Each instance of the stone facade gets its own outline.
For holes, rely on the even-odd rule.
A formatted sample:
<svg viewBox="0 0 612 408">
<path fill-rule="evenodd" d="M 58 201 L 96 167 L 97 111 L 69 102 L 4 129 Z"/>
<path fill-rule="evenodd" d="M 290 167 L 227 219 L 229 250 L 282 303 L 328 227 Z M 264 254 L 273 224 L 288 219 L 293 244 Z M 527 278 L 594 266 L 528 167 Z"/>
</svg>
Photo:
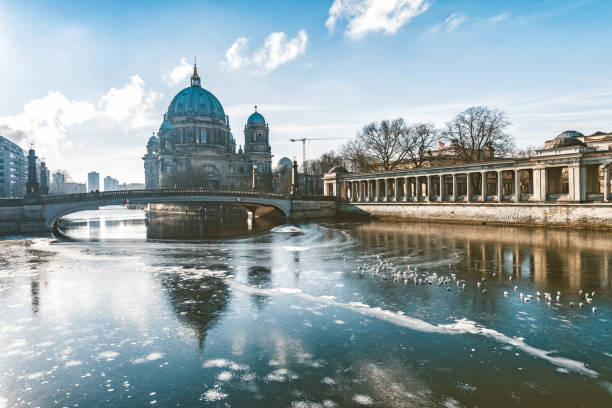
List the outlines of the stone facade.
<svg viewBox="0 0 612 408">
<path fill-rule="evenodd" d="M 244 151 L 241 147 L 236 151 L 236 142 L 231 132 L 229 118 L 225 115 L 222 105 L 212 93 L 201 87 L 196 65 L 191 80 L 191 86 L 184 89 L 175 96 L 170 104 L 158 133 L 150 138 L 147 144 L 147 152 L 143 158 L 145 170 L 145 188 L 179 188 L 183 187 L 272 191 L 272 181 L 271 150 L 269 142 L 269 127 L 264 118 L 257 110 L 249 117 L 244 129 Z"/>
</svg>

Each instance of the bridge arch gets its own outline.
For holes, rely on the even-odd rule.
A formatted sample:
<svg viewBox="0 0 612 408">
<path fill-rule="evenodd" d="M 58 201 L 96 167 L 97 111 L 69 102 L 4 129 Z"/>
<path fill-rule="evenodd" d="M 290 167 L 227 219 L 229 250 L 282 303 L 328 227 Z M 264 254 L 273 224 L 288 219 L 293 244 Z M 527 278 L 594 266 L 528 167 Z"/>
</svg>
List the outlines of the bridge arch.
<svg viewBox="0 0 612 408">
<path fill-rule="evenodd" d="M 258 208 L 266 207 L 275 209 L 285 218 L 289 218 L 291 214 L 291 201 L 287 196 L 276 194 L 270 194 L 229 190 L 170 189 L 162 190 L 137 190 L 113 192 L 74 194 L 62 196 L 44 196 L 43 209 L 44 223 L 49 230 L 53 230 L 61 217 L 79 211 L 97 209 L 102 206 L 125 204 L 126 200 L 131 204 L 166 203 L 196 203 L 201 202 L 238 205 L 247 211 L 251 210 L 253 217 Z"/>
</svg>

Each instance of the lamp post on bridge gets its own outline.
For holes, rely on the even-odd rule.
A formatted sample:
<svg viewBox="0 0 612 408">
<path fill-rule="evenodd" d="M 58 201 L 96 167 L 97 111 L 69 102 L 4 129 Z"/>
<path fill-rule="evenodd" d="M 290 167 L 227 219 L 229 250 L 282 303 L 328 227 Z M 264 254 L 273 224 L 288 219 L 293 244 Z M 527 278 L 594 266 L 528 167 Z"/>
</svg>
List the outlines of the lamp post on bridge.
<svg viewBox="0 0 612 408">
<path fill-rule="evenodd" d="M 255 191 L 256 187 L 257 169 L 257 165 L 253 164 L 252 169 L 252 190 Z"/>
</svg>

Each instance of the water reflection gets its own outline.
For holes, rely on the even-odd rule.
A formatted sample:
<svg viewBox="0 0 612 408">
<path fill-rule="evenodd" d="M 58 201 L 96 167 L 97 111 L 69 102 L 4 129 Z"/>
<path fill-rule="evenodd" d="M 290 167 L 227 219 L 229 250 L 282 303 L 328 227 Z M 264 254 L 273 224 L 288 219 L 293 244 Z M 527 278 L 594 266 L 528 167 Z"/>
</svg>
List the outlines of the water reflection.
<svg viewBox="0 0 612 408">
<path fill-rule="evenodd" d="M 203 348 L 207 333 L 220 318 L 227 307 L 229 300 L 228 286 L 225 281 L 216 277 L 198 274 L 195 270 L 188 273 L 162 274 L 161 279 L 162 285 L 166 288 L 170 301 L 179 320 L 183 322 L 193 330 L 201 348 Z"/>
<path fill-rule="evenodd" d="M 266 266 L 257 265 L 249 267 L 247 274 L 247 281 L 250 286 L 263 289 L 267 289 L 271 288 L 272 281 L 271 276 L 271 269 Z M 260 311 L 268 301 L 270 297 L 257 293 L 251 294 L 251 296 L 254 302 Z"/>
<path fill-rule="evenodd" d="M 584 287 L 610 288 L 610 261 L 612 254 L 612 236 L 606 231 L 589 231 L 585 230 L 508 227 L 423 223 L 392 223 L 379 221 L 361 226 L 357 231 L 357 235 L 364 248 L 377 248 L 393 255 L 407 250 L 414 256 L 448 260 L 452 264 L 458 261 L 464 264 L 466 270 L 483 274 L 489 271 L 495 271 L 497 280 L 525 277 L 540 286 L 553 285 L 562 285 L 576 291 Z"/>
<path fill-rule="evenodd" d="M 603 232 L 388 222 L 309 223 L 279 226 L 256 234 L 250 233 L 224 238 L 207 238 L 206 231 L 219 235 L 234 219 L 209 227 L 210 220 L 181 215 L 161 218 L 128 211 L 131 219 L 120 220 L 117 213 L 101 212 L 75 216 L 67 231 L 81 232 L 85 242 L 43 239 L 0 241 L 0 400 L 0 406 L 99 406 L 352 406 L 369 403 L 373 406 L 607 406 L 612 394 L 612 353 L 608 348 L 612 335 L 609 266 L 612 238 Z M 449 277 L 450 283 L 419 285 L 379 274 L 360 274 L 356 267 L 377 262 L 379 257 L 402 269 L 410 265 L 423 273 Z M 536 299 L 526 304 L 517 293 L 534 294 L 538 291 L 562 291 L 561 301 L 549 305 Z M 599 312 L 567 305 L 580 289 L 596 292 L 593 302 Z M 460 289 L 451 275 L 467 285 Z"/>
<path fill-rule="evenodd" d="M 272 218 L 258 218 L 254 220 L 249 220 L 245 211 L 229 210 L 225 213 L 211 215 L 203 214 L 194 214 L 147 212 L 136 210 L 128 210 L 119 206 L 103 207 L 100 211 L 85 211 L 68 215 L 60 220 L 60 229 L 66 236 L 74 239 L 91 241 L 124 239 L 175 240 L 199 240 L 228 238 L 244 235 L 261 233 L 279 224 L 280 220 Z"/>
</svg>

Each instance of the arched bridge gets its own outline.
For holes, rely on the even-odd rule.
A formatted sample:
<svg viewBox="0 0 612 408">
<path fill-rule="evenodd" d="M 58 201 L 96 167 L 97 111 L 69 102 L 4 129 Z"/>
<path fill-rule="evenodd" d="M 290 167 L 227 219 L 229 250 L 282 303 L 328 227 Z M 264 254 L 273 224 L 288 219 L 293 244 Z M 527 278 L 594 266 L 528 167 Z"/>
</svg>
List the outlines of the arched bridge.
<svg viewBox="0 0 612 408">
<path fill-rule="evenodd" d="M 275 209 L 282 217 L 296 219 L 323 216 L 335 216 L 335 197 L 307 197 L 299 198 L 288 195 L 272 193 L 263 193 L 251 191 L 207 189 L 146 189 L 59 195 L 47 195 L 36 199 L 0 200 L 0 230 L 4 229 L 8 233 L 18 233 L 53 229 L 58 220 L 63 216 L 78 211 L 96 209 L 102 206 L 126 204 L 171 203 L 196 203 L 201 202 L 234 204 L 243 207 L 252 218 L 261 209 Z"/>
</svg>

